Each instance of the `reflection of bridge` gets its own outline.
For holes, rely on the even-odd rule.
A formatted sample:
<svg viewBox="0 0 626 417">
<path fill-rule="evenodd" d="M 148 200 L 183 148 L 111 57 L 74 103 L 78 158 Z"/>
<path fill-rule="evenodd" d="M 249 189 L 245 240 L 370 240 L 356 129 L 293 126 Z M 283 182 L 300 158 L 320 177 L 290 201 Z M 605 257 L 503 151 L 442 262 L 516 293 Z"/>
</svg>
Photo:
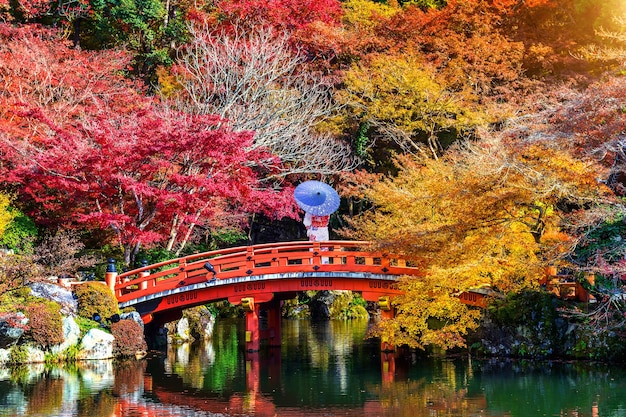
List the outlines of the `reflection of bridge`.
<svg viewBox="0 0 626 417">
<path fill-rule="evenodd" d="M 396 361 L 401 369 L 397 372 L 401 385 L 407 376 L 409 362 L 405 359 L 396 360 L 397 353 L 381 353 L 381 381 L 368 380 L 367 387 L 374 392 L 362 396 L 350 396 L 348 403 L 334 403 L 331 396 L 324 405 L 306 403 L 304 407 L 296 384 L 292 384 L 287 388 L 288 396 L 280 396 L 285 390 L 284 371 L 282 367 L 280 351 L 271 348 L 268 355 L 260 356 L 258 352 L 248 356 L 245 367 L 245 385 L 236 387 L 233 391 L 217 394 L 209 389 L 192 387 L 175 373 L 165 376 L 164 372 L 157 371 L 152 374 L 141 366 L 128 367 L 133 373 L 130 379 L 128 373 L 123 374 L 124 380 L 118 381 L 119 387 L 116 391 L 117 404 L 116 405 L 115 416 L 158 416 L 162 417 L 247 415 L 260 417 L 316 415 L 333 416 L 340 415 L 346 417 L 392 415 L 394 410 L 398 405 L 376 398 L 374 394 L 378 389 L 391 394 L 395 393 L 394 384 L 396 377 Z"/>
<path fill-rule="evenodd" d="M 233 415 L 253 415 L 257 417 L 272 417 L 279 415 L 284 417 L 301 416 L 305 413 L 298 402 L 298 399 L 294 397 L 291 404 L 275 404 L 276 400 L 268 391 L 268 385 L 279 387 L 281 378 L 281 367 L 280 356 L 260 359 L 256 353 L 246 363 L 246 375 L 245 392 L 233 392 L 230 396 L 222 397 L 191 390 L 174 376 L 170 377 L 166 382 L 153 379 L 151 375 L 145 374 L 143 382 L 145 393 L 153 400 L 149 401 L 137 396 L 119 396 L 116 415 L 122 416 L 131 414 L 167 417 L 176 417 L 189 415 L 198 416 Z M 367 399 L 362 403 L 358 403 L 349 407 L 329 404 L 324 407 L 323 415 L 340 415 L 345 417 L 358 416 L 385 416 L 385 404 L 379 400 Z M 393 353 L 381 353 L 382 387 L 391 387 L 395 377 L 395 357 Z M 269 378 L 265 380 L 265 390 L 261 386 L 261 367 L 267 370 Z"/>
<path fill-rule="evenodd" d="M 468 380 L 474 379 L 470 372 L 457 368 L 452 362 L 440 363 L 441 369 L 434 376 L 430 373 L 410 372 L 413 360 L 408 352 L 381 353 L 381 379 L 374 373 L 356 371 L 349 389 L 342 392 L 336 379 L 332 389 L 310 374 L 293 377 L 293 367 L 283 366 L 280 351 L 276 349 L 268 349 L 268 355 L 252 354 L 245 364 L 245 375 L 234 376 L 235 384 L 230 379 L 228 388 L 214 390 L 189 375 L 196 373 L 204 375 L 207 368 L 201 367 L 190 370 L 186 367 L 180 370 L 186 374 L 186 378 L 175 371 L 153 368 L 150 363 L 147 368 L 135 367 L 136 375 L 131 378 L 125 373 L 121 375 L 116 395 L 118 399 L 116 415 L 121 417 L 140 416 L 178 417 L 187 416 L 246 416 L 265 417 L 336 416 L 351 417 L 374 416 L 483 415 L 488 408 L 487 397 L 482 389 L 468 390 Z M 131 379 L 142 386 L 129 386 L 127 379 Z M 164 366 L 164 361 L 158 360 L 158 367 Z M 354 355 L 346 352 L 346 359 Z M 245 381 L 238 380 L 240 376 L 245 376 Z M 355 366 L 359 361 L 350 363 Z"/>
<path fill-rule="evenodd" d="M 106 282 L 113 290 L 121 307 L 134 307 L 145 322 L 157 326 L 180 318 L 184 309 L 220 300 L 226 300 L 235 305 L 242 305 L 246 313 L 246 347 L 248 351 L 258 351 L 261 336 L 268 338 L 271 345 L 280 345 L 280 304 L 282 300 L 294 298 L 298 292 L 309 290 L 349 290 L 360 293 L 365 300 L 378 302 L 385 317 L 393 317 L 393 310 L 388 302 L 391 297 L 401 294 L 397 282 L 400 277 L 406 275 L 419 277 L 424 274 L 419 265 L 411 265 L 400 256 L 384 253 L 367 251 L 367 242 L 341 241 L 315 242 L 300 241 L 267 244 L 226 249 L 192 255 L 147 266 L 117 275 L 113 263 L 108 266 Z M 461 294 L 461 300 L 469 304 L 482 305 L 484 300 L 480 293 Z M 259 314 L 261 305 L 268 310 L 268 329 L 264 331 L 259 330 Z"/>
</svg>

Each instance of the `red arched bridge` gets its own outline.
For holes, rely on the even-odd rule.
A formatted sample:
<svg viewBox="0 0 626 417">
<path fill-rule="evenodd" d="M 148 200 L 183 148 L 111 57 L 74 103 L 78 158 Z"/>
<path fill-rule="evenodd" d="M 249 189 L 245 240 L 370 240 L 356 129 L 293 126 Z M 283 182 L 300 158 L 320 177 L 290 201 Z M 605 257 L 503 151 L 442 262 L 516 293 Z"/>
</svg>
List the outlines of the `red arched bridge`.
<svg viewBox="0 0 626 417">
<path fill-rule="evenodd" d="M 328 241 L 320 242 L 299 241 L 275 243 L 225 249 L 192 255 L 147 266 L 117 275 L 114 268 L 108 269 L 106 279 L 117 298 L 120 308 L 133 307 L 138 311 L 145 323 L 159 326 L 180 318 L 184 309 L 226 299 L 234 305 L 241 305 L 246 313 L 246 346 L 249 351 L 258 351 L 260 337 L 268 338 L 271 345 L 280 345 L 280 301 L 296 297 L 298 292 L 310 290 L 348 290 L 360 293 L 365 300 L 378 302 L 385 317 L 392 317 L 393 311 L 389 301 L 391 297 L 401 294 L 397 281 L 402 275 L 423 276 L 423 269 L 406 261 L 401 256 L 366 250 L 369 242 L 349 241 Z M 479 293 L 462 293 L 460 299 L 466 303 L 479 306 L 484 306 L 484 296 Z M 261 304 L 268 313 L 268 330 L 259 330 L 259 315 Z"/>
</svg>

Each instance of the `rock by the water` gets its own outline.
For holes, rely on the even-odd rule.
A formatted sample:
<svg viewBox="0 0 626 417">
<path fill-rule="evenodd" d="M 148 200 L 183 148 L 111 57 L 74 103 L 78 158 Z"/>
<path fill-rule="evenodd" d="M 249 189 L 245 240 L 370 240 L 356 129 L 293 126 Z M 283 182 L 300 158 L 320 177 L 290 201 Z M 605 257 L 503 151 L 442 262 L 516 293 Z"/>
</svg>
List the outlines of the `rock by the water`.
<svg viewBox="0 0 626 417">
<path fill-rule="evenodd" d="M 140 316 L 138 312 L 134 311 L 132 312 L 123 313 L 119 316 L 121 320 L 132 320 L 136 322 L 140 325 L 143 330 L 144 326 L 144 323 Z"/>
<path fill-rule="evenodd" d="M 63 329 L 64 341 L 59 345 L 53 346 L 51 350 L 53 354 L 59 354 L 61 353 L 71 346 L 78 344 L 80 341 L 80 328 L 76 322 L 73 317 L 64 317 L 62 327 L 63 325 Z"/>
<path fill-rule="evenodd" d="M 25 329 L 29 322 L 29 320 L 21 311 L 16 313 L 6 313 L 0 314 L 0 348 L 6 349 L 16 344 L 24 333 Z"/>
<path fill-rule="evenodd" d="M 61 314 L 65 316 L 75 316 L 77 313 L 77 300 L 75 299 L 71 290 L 55 284 L 40 282 L 29 284 L 32 295 L 53 301 L 60 305 Z"/>
<path fill-rule="evenodd" d="M 179 340 L 186 342 L 191 340 L 189 321 L 187 318 L 183 317 L 177 322 L 176 329 L 176 336 L 177 336 Z"/>
<path fill-rule="evenodd" d="M 91 360 L 108 359 L 113 358 L 113 346 L 114 336 L 100 329 L 91 329 L 83 338 L 81 342 L 81 347 L 77 355 L 77 360 Z"/>
</svg>

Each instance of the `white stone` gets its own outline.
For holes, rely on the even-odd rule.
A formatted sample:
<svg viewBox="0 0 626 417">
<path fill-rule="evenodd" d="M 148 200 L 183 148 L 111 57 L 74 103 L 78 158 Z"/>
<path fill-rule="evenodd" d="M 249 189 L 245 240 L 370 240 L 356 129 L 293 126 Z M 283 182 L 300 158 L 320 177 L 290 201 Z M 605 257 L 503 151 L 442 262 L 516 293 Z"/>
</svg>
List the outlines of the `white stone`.
<svg viewBox="0 0 626 417">
<path fill-rule="evenodd" d="M 37 347 L 31 346 L 27 346 L 28 355 L 28 359 L 27 362 L 30 363 L 44 363 L 45 361 L 45 352 L 41 349 Z"/>
<path fill-rule="evenodd" d="M 80 345 L 80 349 L 77 355 L 77 360 L 92 360 L 109 359 L 113 358 L 113 344 L 114 336 L 100 329 L 91 329 L 83 338 Z"/>
<path fill-rule="evenodd" d="M 187 318 L 183 317 L 178 322 L 176 326 L 177 331 L 177 335 L 181 341 L 189 341 L 191 337 L 190 336 L 189 322 Z"/>
<path fill-rule="evenodd" d="M 120 315 L 120 319 L 123 320 L 129 319 L 134 321 L 138 323 L 141 327 L 143 330 L 144 326 L 144 323 L 140 316 L 138 312 L 134 311 L 132 312 L 124 313 Z"/>
<path fill-rule="evenodd" d="M 0 364 L 4 364 L 8 362 L 10 357 L 10 349 L 0 349 Z"/>
<path fill-rule="evenodd" d="M 26 346 L 27 352 L 27 358 L 25 364 L 43 364 L 45 361 L 45 352 L 40 348 L 28 345 Z M 6 364 L 10 361 L 11 349 L 0 349 L 0 364 Z"/>
<path fill-rule="evenodd" d="M 78 344 L 80 340 L 80 328 L 76 322 L 73 317 L 64 317 L 62 322 L 64 341 L 60 345 L 56 345 L 51 348 L 52 353 L 57 355 L 61 353 L 70 347 Z"/>
<path fill-rule="evenodd" d="M 61 313 L 64 315 L 77 315 L 77 300 L 74 299 L 72 291 L 59 285 L 39 282 L 30 285 L 31 293 L 36 296 L 57 302 L 61 308 Z"/>
<path fill-rule="evenodd" d="M 215 318 L 210 312 L 207 316 L 203 316 L 204 320 L 202 320 L 204 336 L 204 340 L 211 339 L 212 339 L 214 329 L 215 325 Z"/>
</svg>

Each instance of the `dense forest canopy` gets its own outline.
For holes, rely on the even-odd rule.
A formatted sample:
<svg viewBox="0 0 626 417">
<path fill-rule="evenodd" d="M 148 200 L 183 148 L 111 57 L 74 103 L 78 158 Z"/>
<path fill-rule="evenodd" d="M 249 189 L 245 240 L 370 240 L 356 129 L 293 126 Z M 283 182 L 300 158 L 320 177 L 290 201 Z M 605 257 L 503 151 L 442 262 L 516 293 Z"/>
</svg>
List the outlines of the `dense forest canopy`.
<svg viewBox="0 0 626 417">
<path fill-rule="evenodd" d="M 311 178 L 332 182 L 348 203 L 341 207 L 342 236 L 370 240 L 377 248 L 403 253 L 424 265 L 428 279 L 403 283 L 408 295 L 398 300 L 399 317 L 378 330 L 410 345 L 462 346 L 462 336 L 477 325 L 478 313 L 457 301 L 453 294 L 483 285 L 504 293 L 535 287 L 547 267 L 567 268 L 579 278 L 592 272 L 602 279 L 604 290 L 619 287 L 626 263 L 626 227 L 624 223 L 626 102 L 626 3 L 621 0 L 564 0 L 338 1 L 248 0 L 234 1 L 0 0 L 0 231 L 4 248 L 26 254 L 48 237 L 69 231 L 90 250 L 132 266 L 138 256 L 173 257 L 186 251 L 242 241 L 260 218 L 277 228 L 300 217 L 291 195 L 295 183 Z M 444 324 L 439 329 L 428 325 L 434 317 Z"/>
</svg>

